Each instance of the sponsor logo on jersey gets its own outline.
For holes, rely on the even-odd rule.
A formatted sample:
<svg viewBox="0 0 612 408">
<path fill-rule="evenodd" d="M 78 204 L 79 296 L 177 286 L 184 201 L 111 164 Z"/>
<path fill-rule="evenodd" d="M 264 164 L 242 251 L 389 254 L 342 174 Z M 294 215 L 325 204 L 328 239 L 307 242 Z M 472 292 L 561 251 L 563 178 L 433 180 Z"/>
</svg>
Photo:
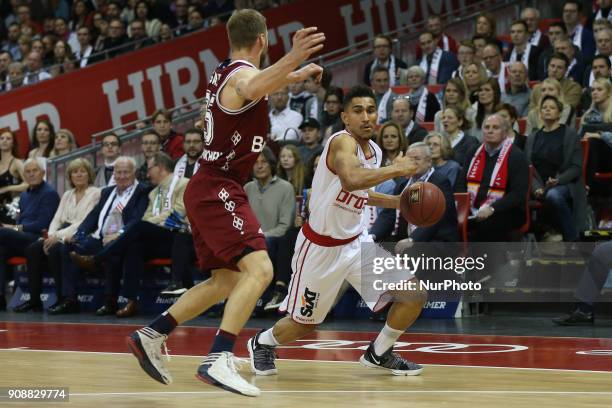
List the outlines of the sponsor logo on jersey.
<svg viewBox="0 0 612 408">
<path fill-rule="evenodd" d="M 356 195 L 346 190 L 342 189 L 336 197 L 336 201 L 354 209 L 361 211 L 367 202 L 367 197 Z"/>
<path fill-rule="evenodd" d="M 319 293 L 311 291 L 306 287 L 303 294 L 301 298 L 301 302 L 302 306 L 300 310 L 301 315 L 306 317 L 310 317 L 313 315 L 313 311 L 316 306 L 319 297 Z"/>
<path fill-rule="evenodd" d="M 215 161 L 220 157 L 222 156 L 222 153 L 220 152 L 204 149 L 204 150 L 201 157 L 205 161 Z"/>
</svg>

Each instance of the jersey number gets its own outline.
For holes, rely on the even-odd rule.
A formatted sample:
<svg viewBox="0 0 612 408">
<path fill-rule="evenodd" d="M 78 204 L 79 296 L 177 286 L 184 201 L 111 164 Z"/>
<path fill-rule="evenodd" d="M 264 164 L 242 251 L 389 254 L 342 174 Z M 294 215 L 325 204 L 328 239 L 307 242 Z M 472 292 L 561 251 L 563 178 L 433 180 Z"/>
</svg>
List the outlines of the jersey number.
<svg viewBox="0 0 612 408">
<path fill-rule="evenodd" d="M 207 90 L 205 97 L 204 102 L 201 108 L 201 118 L 204 124 L 204 130 L 203 128 L 204 136 L 204 141 L 205 145 L 209 146 L 212 142 L 214 136 L 213 132 L 214 126 L 213 116 L 210 108 L 214 102 L 215 96 L 211 94 L 210 90 Z"/>
</svg>

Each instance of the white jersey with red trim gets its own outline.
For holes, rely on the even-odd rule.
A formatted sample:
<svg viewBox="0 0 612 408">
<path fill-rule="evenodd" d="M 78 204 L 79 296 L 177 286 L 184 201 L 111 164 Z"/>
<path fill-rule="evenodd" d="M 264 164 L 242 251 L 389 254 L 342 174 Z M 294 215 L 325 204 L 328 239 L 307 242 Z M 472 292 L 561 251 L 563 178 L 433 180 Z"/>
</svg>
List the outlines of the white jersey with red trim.
<svg viewBox="0 0 612 408">
<path fill-rule="evenodd" d="M 331 136 L 327 142 L 323 151 L 313 179 L 311 195 L 309 201 L 309 208 L 310 214 L 308 222 L 313 231 L 321 235 L 339 239 L 345 239 L 355 237 L 368 228 L 369 219 L 366 215 L 365 209 L 368 198 L 368 190 L 358 190 L 350 192 L 343 189 L 339 177 L 327 166 L 327 157 L 329 148 L 333 139 L 338 136 L 344 134 L 351 135 L 345 129 Z M 372 169 L 379 168 L 382 160 L 382 151 L 374 142 L 369 141 L 371 156 L 367 157 L 359 145 L 356 152 L 362 167 Z"/>
</svg>

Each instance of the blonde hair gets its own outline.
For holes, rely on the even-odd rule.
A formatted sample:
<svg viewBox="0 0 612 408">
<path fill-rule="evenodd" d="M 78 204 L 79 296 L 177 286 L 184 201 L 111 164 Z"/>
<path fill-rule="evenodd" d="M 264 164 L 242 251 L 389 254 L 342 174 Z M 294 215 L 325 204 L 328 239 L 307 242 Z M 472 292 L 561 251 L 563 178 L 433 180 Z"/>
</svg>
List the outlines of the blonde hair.
<svg viewBox="0 0 612 408">
<path fill-rule="evenodd" d="M 537 120 L 537 127 L 540 128 L 544 126 L 544 123 L 541 117 L 541 104 L 544 97 L 543 92 L 542 94 L 541 89 L 545 84 L 549 84 L 555 87 L 559 95 L 555 98 L 562 104 L 563 108 L 560 112 L 561 115 L 567 104 L 564 97 L 563 90 L 559 81 L 553 78 L 546 78 L 541 82 L 540 89 L 540 94 L 535 107 L 530 110 L 535 112 L 535 116 Z"/>
<path fill-rule="evenodd" d="M 93 168 L 91 164 L 88 160 L 82 158 L 78 158 L 69 162 L 65 172 L 67 180 L 69 184 L 73 189 L 75 187 L 71 179 L 71 174 L 80 168 L 85 169 L 88 174 L 88 185 L 90 186 L 94 184 L 95 180 L 95 174 Z"/>
<path fill-rule="evenodd" d="M 76 146 L 76 142 L 74 134 L 69 130 L 64 128 L 60 129 L 56 132 L 56 140 L 59 135 L 63 134 L 67 136 L 69 140 L 69 151 L 75 150 Z M 54 157 L 59 154 L 55 145 L 52 153 Z"/>
<path fill-rule="evenodd" d="M 305 173 L 305 169 L 299 151 L 296 146 L 292 145 L 286 145 L 282 147 L 279 153 L 277 168 L 277 172 L 278 176 L 285 180 L 289 181 L 293 186 L 296 195 L 302 195 L 304 187 Z M 292 172 L 291 180 L 289 179 L 286 171 L 281 165 L 280 155 L 283 150 L 287 150 L 291 152 L 295 163 Z"/>
<path fill-rule="evenodd" d="M 593 84 L 596 84 L 604 86 L 608 95 L 607 102 L 607 106 L 604 112 L 601 112 L 603 117 L 603 123 L 612 123 L 612 103 L 610 100 L 612 96 L 612 83 L 608 79 L 602 78 L 598 78 L 594 80 Z M 590 112 L 597 108 L 596 103 L 592 101 L 590 108 L 586 111 L 582 117 L 581 124 L 585 124 L 585 120 Z"/>
</svg>

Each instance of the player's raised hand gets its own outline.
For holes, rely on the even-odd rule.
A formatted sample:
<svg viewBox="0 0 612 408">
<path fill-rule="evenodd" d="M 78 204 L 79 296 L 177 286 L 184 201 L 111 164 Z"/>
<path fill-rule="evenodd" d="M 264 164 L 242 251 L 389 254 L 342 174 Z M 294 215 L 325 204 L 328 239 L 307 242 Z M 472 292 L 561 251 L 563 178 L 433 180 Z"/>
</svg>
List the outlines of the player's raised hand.
<svg viewBox="0 0 612 408">
<path fill-rule="evenodd" d="M 401 152 L 400 152 L 393 161 L 392 165 L 400 171 L 403 176 L 409 177 L 415 174 L 417 170 L 417 165 L 413 159 L 405 155 Z"/>
<path fill-rule="evenodd" d="M 309 78 L 313 77 L 317 83 L 321 81 L 322 74 L 323 72 L 323 68 L 313 63 L 311 63 L 291 73 L 289 77 L 292 83 L 297 82 L 304 81 Z"/>
<path fill-rule="evenodd" d="M 325 34 L 323 33 L 317 32 L 317 27 L 309 27 L 298 30 L 293 37 L 293 47 L 289 54 L 293 56 L 297 60 L 298 64 L 303 62 L 310 58 L 311 55 L 319 51 L 323 48 L 323 43 L 325 40 Z"/>
</svg>

